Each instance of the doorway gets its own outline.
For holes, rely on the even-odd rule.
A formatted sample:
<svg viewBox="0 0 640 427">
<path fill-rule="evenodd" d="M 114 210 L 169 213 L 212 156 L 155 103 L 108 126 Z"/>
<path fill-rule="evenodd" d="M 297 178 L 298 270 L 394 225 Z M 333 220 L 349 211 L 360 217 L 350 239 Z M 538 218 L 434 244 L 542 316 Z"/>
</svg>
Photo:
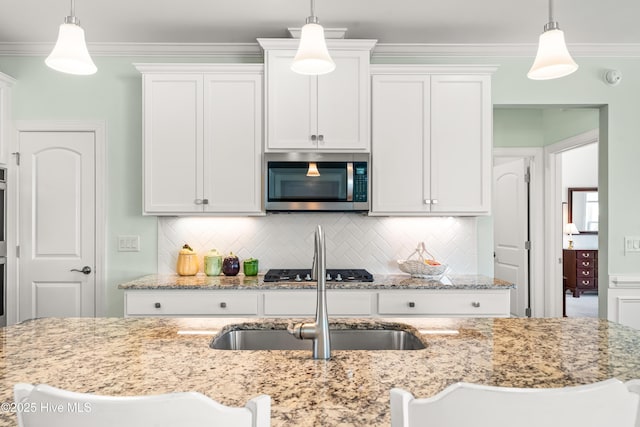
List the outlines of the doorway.
<svg viewBox="0 0 640 427">
<path fill-rule="evenodd" d="M 11 319 L 18 321 L 39 317 L 92 317 L 104 313 L 104 167 L 105 159 L 104 124 L 100 122 L 17 122 L 18 136 L 16 143 L 15 180 L 16 184 L 14 225 L 17 232 L 16 243 L 16 280 L 13 291 L 15 306 L 8 310 Z"/>
</svg>

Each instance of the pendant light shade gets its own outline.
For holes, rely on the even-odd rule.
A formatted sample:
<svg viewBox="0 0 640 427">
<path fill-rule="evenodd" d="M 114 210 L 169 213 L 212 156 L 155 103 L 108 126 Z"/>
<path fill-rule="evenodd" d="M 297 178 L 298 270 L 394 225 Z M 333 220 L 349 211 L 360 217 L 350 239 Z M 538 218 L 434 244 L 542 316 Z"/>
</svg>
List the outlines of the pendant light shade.
<svg viewBox="0 0 640 427">
<path fill-rule="evenodd" d="M 336 68 L 335 64 L 329 54 L 326 44 L 323 27 L 318 23 L 318 19 L 314 14 L 314 0 L 311 0 L 311 15 L 306 20 L 306 24 L 302 27 L 299 46 L 291 66 L 292 70 L 297 73 L 307 75 L 319 75 L 331 72 Z"/>
<path fill-rule="evenodd" d="M 308 170 L 306 176 L 309 177 L 316 177 L 320 176 L 319 170 L 317 168 L 317 163 L 315 162 L 309 162 L 308 166 Z"/>
<path fill-rule="evenodd" d="M 96 73 L 97 69 L 90 56 L 86 45 L 84 31 L 80 26 L 79 21 L 74 15 L 74 2 L 72 0 L 71 7 L 71 16 L 66 17 L 64 23 L 60 25 L 58 37 L 57 41 L 50 55 L 45 60 L 46 65 L 55 70 L 65 73 L 80 75 L 90 75 Z"/>
<path fill-rule="evenodd" d="M 549 0 L 549 21 L 544 28 L 544 32 L 540 35 L 538 48 L 536 57 L 532 66 L 527 75 L 529 79 L 538 80 L 545 80 L 558 78 L 566 76 L 576 71 L 578 66 L 569 53 L 566 45 L 563 31 L 560 30 L 558 24 L 553 17 L 553 0 Z"/>
</svg>

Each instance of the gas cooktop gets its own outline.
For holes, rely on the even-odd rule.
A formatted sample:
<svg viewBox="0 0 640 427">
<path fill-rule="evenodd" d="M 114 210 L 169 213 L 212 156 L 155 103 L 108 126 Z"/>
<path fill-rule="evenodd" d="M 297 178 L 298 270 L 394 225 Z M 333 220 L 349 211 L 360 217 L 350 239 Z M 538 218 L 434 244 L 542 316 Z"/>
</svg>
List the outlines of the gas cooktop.
<svg viewBox="0 0 640 427">
<path fill-rule="evenodd" d="M 264 282 L 294 281 L 301 282 L 308 281 L 312 281 L 311 274 L 311 269 L 269 269 L 264 277 Z M 343 281 L 356 282 L 373 282 L 373 275 L 363 269 L 327 269 L 327 275 L 326 280 L 332 282 L 339 282 Z"/>
</svg>

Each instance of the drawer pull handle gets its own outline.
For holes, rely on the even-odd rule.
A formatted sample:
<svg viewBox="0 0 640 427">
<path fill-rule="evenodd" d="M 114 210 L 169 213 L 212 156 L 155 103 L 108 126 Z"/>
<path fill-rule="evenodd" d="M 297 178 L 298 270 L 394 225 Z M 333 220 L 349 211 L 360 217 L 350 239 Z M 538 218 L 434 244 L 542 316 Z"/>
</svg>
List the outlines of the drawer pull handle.
<svg viewBox="0 0 640 427">
<path fill-rule="evenodd" d="M 582 273 L 584 276 L 588 276 L 589 274 L 589 272 L 587 271 L 582 271 Z"/>
<path fill-rule="evenodd" d="M 479 308 L 480 306 L 480 302 L 474 301 L 473 303 L 472 301 L 472 306 L 475 308 Z"/>
<path fill-rule="evenodd" d="M 583 260 L 582 264 L 585 268 L 586 267 L 590 266 L 590 262 L 584 261 Z"/>
<path fill-rule="evenodd" d="M 227 303 L 225 302 L 221 302 L 220 305 L 221 308 L 225 308 L 227 307 Z"/>
<path fill-rule="evenodd" d="M 588 285 L 589 283 L 589 281 L 587 280 L 583 280 L 582 283 L 584 285 Z"/>
<path fill-rule="evenodd" d="M 154 305 L 155 308 L 161 308 L 161 304 L 160 302 L 156 302 Z"/>
<path fill-rule="evenodd" d="M 410 308 L 414 308 L 415 306 L 415 302 L 409 302 L 408 305 Z"/>
<path fill-rule="evenodd" d="M 584 258 L 588 258 L 590 257 L 590 253 L 582 253 L 582 257 Z"/>
</svg>

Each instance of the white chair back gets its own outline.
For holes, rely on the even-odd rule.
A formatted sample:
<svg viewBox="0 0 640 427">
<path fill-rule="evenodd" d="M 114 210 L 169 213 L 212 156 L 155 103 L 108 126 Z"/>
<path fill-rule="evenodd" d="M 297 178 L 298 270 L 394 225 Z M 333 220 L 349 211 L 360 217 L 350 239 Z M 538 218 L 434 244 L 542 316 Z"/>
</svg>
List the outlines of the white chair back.
<svg viewBox="0 0 640 427">
<path fill-rule="evenodd" d="M 391 411 L 392 427 L 539 427 L 543 426 L 574 427 L 640 427 L 640 419 L 636 424 L 638 416 L 640 381 L 634 380 L 628 386 L 616 379 L 612 379 L 605 381 L 581 386 L 545 389 L 496 387 L 465 383 L 455 383 L 431 398 L 417 399 L 405 390 L 395 388 L 391 390 Z"/>
<path fill-rule="evenodd" d="M 199 393 L 187 392 L 147 396 L 116 397 L 72 392 L 45 385 L 34 385 L 21 383 L 14 386 L 14 397 L 18 408 L 23 409 L 18 414 L 18 427 L 137 427 L 142 426 L 165 427 L 185 426 L 196 427 L 209 427 L 218 425 L 228 427 L 270 427 L 271 400 L 269 396 L 262 395 L 248 401 L 245 407 L 231 407 L 223 405 Z"/>
</svg>

